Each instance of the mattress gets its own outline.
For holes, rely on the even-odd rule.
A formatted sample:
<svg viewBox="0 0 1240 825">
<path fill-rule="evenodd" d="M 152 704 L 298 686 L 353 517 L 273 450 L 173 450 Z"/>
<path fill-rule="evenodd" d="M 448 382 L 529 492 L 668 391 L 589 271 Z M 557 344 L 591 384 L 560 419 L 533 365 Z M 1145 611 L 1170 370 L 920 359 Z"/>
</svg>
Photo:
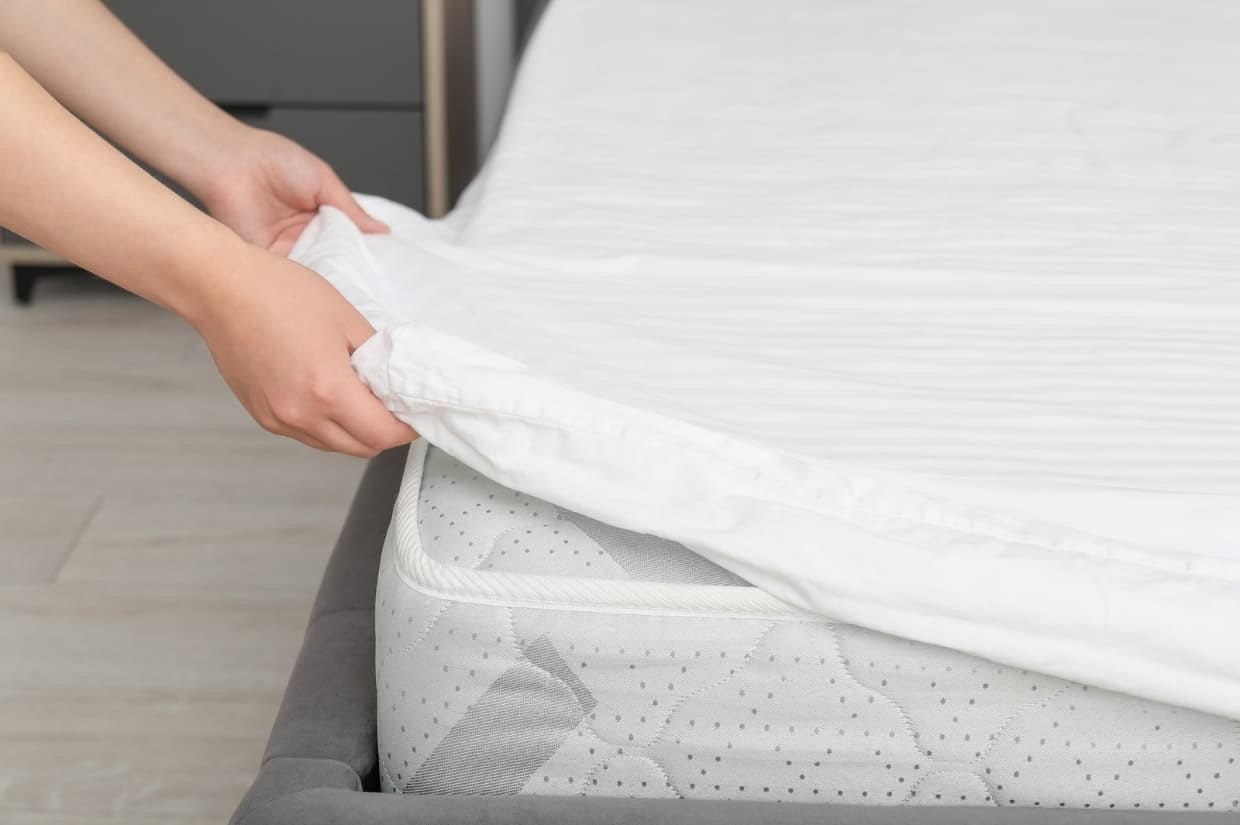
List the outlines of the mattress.
<svg viewBox="0 0 1240 825">
<path fill-rule="evenodd" d="M 394 232 L 365 238 L 329 209 L 306 231 L 293 256 L 321 272 L 381 330 L 353 355 L 356 368 L 378 397 L 434 444 L 484 476 L 597 521 L 681 544 L 783 604 L 853 626 L 960 651 L 1011 667 L 1240 719 L 1240 649 L 1228 629 L 1240 626 L 1240 195 L 1240 58 L 1240 6 L 1228 0 L 1077 0 L 788 2 L 766 15 L 737 0 L 636 4 L 614 0 L 562 0 L 552 5 L 527 54 L 499 140 L 483 172 L 449 219 L 431 222 L 391 203 L 365 202 Z"/>
<path fill-rule="evenodd" d="M 497 484 L 421 441 L 414 447 L 381 567 L 377 601 L 377 667 L 380 770 L 384 790 L 408 794 L 621 796 L 889 805 L 972 805 L 1120 809 L 1240 811 L 1240 723 L 1107 691 L 834 622 L 773 603 L 741 579 L 676 543 L 615 528 Z"/>
</svg>

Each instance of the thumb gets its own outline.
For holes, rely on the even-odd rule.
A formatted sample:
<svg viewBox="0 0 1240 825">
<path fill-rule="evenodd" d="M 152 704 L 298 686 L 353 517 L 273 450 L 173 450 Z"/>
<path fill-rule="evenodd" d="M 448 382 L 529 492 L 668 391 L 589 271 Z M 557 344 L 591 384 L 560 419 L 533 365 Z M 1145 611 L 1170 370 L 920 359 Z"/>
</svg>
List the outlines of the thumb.
<svg viewBox="0 0 1240 825">
<path fill-rule="evenodd" d="M 333 171 L 329 171 L 320 192 L 320 204 L 334 207 L 345 213 L 363 233 L 386 234 L 391 230 L 386 224 L 370 216 L 357 202 L 350 191 Z"/>
<path fill-rule="evenodd" d="M 350 356 L 367 341 L 376 334 L 376 330 L 362 314 L 351 305 L 348 305 L 348 313 L 345 318 L 342 330 Z"/>
</svg>

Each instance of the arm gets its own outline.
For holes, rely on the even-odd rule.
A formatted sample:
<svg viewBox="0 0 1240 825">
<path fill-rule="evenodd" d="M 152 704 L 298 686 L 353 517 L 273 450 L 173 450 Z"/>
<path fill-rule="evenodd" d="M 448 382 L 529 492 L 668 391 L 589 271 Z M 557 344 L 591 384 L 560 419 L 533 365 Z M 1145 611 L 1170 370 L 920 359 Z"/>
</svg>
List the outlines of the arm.
<svg viewBox="0 0 1240 825">
<path fill-rule="evenodd" d="M 383 231 L 385 227 L 366 214 L 326 163 L 286 138 L 246 126 L 219 109 L 182 80 L 115 18 L 98 0 L 3 0 L 0 4 L 0 50 L 8 50 L 24 68 L 70 110 L 146 162 L 183 185 L 207 206 L 210 212 L 253 243 L 285 253 L 321 203 L 341 208 L 365 231 Z"/>
<path fill-rule="evenodd" d="M 12 58 L 0 51 L 0 167 L 0 223 L 109 280 L 181 314 L 202 334 L 227 382 L 262 426 L 318 447 L 367 456 L 413 438 L 412 430 L 392 417 L 358 380 L 349 363 L 349 354 L 373 333 L 367 321 L 322 279 L 302 267 L 252 245 L 173 194 L 79 122 L 33 81 Z"/>
</svg>

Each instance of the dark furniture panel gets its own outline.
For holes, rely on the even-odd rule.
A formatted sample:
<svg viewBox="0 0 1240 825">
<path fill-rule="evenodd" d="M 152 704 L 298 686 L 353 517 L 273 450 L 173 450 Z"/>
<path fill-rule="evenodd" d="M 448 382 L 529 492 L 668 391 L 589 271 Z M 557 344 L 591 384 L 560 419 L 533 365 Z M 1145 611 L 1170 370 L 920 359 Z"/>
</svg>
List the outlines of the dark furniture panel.
<svg viewBox="0 0 1240 825">
<path fill-rule="evenodd" d="M 268 111 L 245 113 L 242 118 L 252 124 L 281 133 L 298 142 L 331 164 L 342 179 L 352 190 L 386 197 L 421 210 L 425 201 L 423 122 L 422 113 L 411 111 L 288 109 L 278 107 Z"/>
<path fill-rule="evenodd" d="M 421 101 L 421 9 L 418 0 L 300 0 L 296 3 L 247 0 L 212 0 L 205 2 L 174 0 L 106 0 L 107 5 L 164 60 L 209 98 L 221 103 L 417 106 Z"/>
<path fill-rule="evenodd" d="M 375 111 L 361 110 L 257 108 L 236 111 L 237 115 L 247 123 L 283 134 L 300 143 L 332 165 L 344 182 L 355 191 L 384 196 L 418 209 L 424 208 L 425 195 L 423 115 L 414 111 Z M 0 242 L 7 244 L 30 244 L 11 230 L 0 228 Z M 157 177 L 183 196 L 189 197 L 186 191 L 156 172 Z"/>
</svg>

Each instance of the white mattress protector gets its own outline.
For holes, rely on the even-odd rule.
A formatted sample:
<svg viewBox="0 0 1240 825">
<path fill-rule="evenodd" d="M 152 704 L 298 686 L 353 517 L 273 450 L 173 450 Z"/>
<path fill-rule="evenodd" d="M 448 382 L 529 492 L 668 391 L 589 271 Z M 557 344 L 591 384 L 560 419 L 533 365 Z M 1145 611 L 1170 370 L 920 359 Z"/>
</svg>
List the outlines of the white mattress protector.
<svg viewBox="0 0 1240 825">
<path fill-rule="evenodd" d="M 382 331 L 353 356 L 362 377 L 393 411 L 436 445 L 496 481 L 613 525 L 677 540 L 784 601 L 835 619 L 1116 690 L 1240 719 L 1240 307 L 1240 94 L 1239 6 L 1223 0 L 1189 2 L 789 2 L 765 16 L 744 2 L 647 4 L 562 0 L 552 5 L 527 55 L 500 140 L 479 179 L 450 218 L 433 223 L 389 202 L 365 201 L 394 233 L 363 238 L 339 213 L 326 210 L 301 238 L 293 257 L 320 271 Z"/>
</svg>

